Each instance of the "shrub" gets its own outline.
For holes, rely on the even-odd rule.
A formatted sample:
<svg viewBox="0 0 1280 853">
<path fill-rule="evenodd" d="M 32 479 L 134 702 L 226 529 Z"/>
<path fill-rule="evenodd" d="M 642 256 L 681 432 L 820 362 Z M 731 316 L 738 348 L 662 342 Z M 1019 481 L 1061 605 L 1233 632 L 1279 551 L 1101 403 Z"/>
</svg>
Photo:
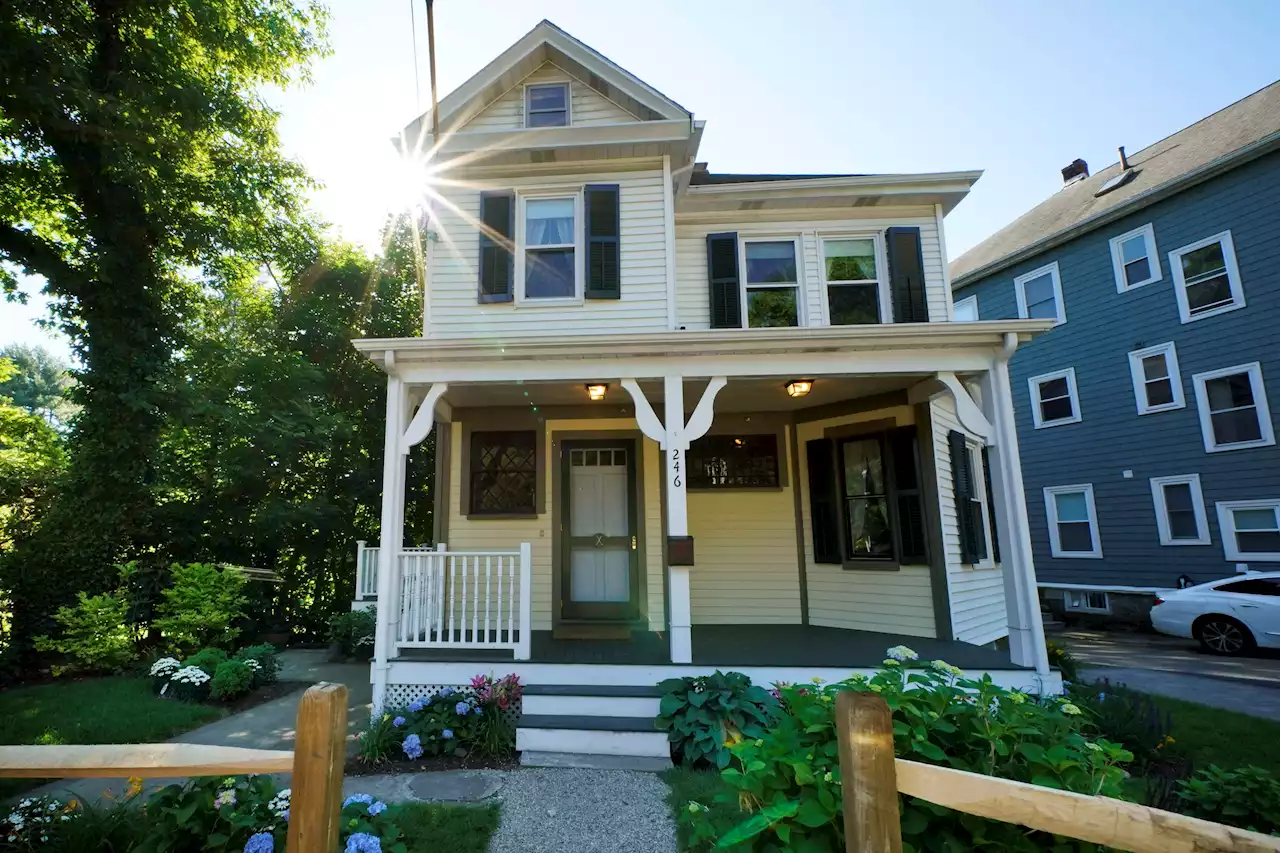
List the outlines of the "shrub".
<svg viewBox="0 0 1280 853">
<path fill-rule="evenodd" d="M 1130 754 L 1114 743 L 1086 738 L 1084 714 L 1071 702 L 1038 699 L 997 686 L 989 679 L 964 679 L 959 670 L 939 661 L 926 670 L 907 671 L 894 659 L 872 678 L 858 676 L 842 683 L 779 687 L 782 713 L 762 738 L 732 738 L 732 764 L 720 774 L 731 790 L 722 796 L 725 803 L 739 804 L 737 824 L 726 827 L 704 817 L 706 806 L 691 802 L 680 818 L 692 832 L 692 850 L 709 850 L 717 841 L 723 848 L 742 843 L 741 850 L 799 850 L 832 851 L 844 849 L 839 762 L 833 700 L 841 690 L 871 690 L 884 697 L 893 714 L 895 753 L 902 758 L 1083 793 L 1118 796 Z M 912 798 L 901 799 L 903 843 L 916 851 L 987 849 L 1026 851 L 1046 849 L 1047 838 L 1018 826 L 967 816 Z M 1093 847 L 1061 839 L 1052 845 L 1055 851 L 1089 850 Z M 900 657 L 915 657 L 904 648 Z"/>
<path fill-rule="evenodd" d="M 376 614 L 374 608 L 348 611 L 334 615 L 330 620 L 328 638 L 330 643 L 337 644 L 346 657 L 360 656 L 367 658 L 372 655 L 376 626 Z"/>
<path fill-rule="evenodd" d="M 255 661 L 257 666 L 250 665 L 254 673 L 254 688 L 275 683 L 278 679 L 278 674 L 281 667 L 276 648 L 270 644 L 262 644 L 243 648 L 235 654 L 234 659 L 246 662 Z"/>
<path fill-rule="evenodd" d="M 69 665 L 56 665 L 51 668 L 55 677 L 71 670 L 90 671 L 117 671 L 125 667 L 135 659 L 135 630 L 127 619 L 129 605 L 123 590 L 91 596 L 79 591 L 75 606 L 61 606 L 53 617 L 63 627 L 62 636 L 56 640 L 46 636 L 35 637 L 35 647 L 41 651 L 54 651 L 69 657 L 73 663 Z"/>
<path fill-rule="evenodd" d="M 1072 699 L 1083 707 L 1100 735 L 1113 742 L 1121 743 L 1134 754 L 1136 765 L 1142 769 L 1165 762 L 1175 741 L 1171 735 L 1172 721 L 1170 714 L 1162 710 L 1149 695 L 1106 681 L 1093 685 L 1073 685 L 1071 692 Z"/>
<path fill-rule="evenodd" d="M 253 686 L 254 671 L 246 662 L 232 659 L 224 661 L 217 666 L 210 685 L 210 691 L 213 698 L 223 701 L 228 701 L 249 693 Z"/>
<path fill-rule="evenodd" d="M 161 657 L 152 663 L 148 670 L 148 674 L 152 681 L 154 687 L 158 692 L 182 666 L 181 662 L 171 657 Z"/>
<path fill-rule="evenodd" d="M 376 763 L 400 756 L 396 754 L 405 735 L 399 726 L 394 725 L 394 721 L 402 716 L 399 709 L 372 717 L 367 728 L 358 735 L 358 753 L 361 761 L 367 763 Z"/>
<path fill-rule="evenodd" d="M 1212 765 L 1180 783 L 1175 795 L 1180 805 L 1179 810 L 1189 815 L 1267 834 L 1280 833 L 1280 782 L 1267 770 L 1254 766 L 1247 766 L 1232 770 L 1224 770 Z"/>
<path fill-rule="evenodd" d="M 171 585 L 162 591 L 163 599 L 157 608 L 159 616 L 153 624 L 173 647 L 183 649 L 210 645 L 228 647 L 240 631 L 234 624 L 244 616 L 245 597 L 244 593 L 245 577 L 237 571 L 221 571 L 216 565 L 207 563 L 173 564 L 171 568 Z"/>
<path fill-rule="evenodd" d="M 168 682 L 161 690 L 161 695 L 185 701 L 203 701 L 209 694 L 211 677 L 208 673 L 196 666 L 184 666 L 173 674 Z"/>
<path fill-rule="evenodd" d="M 219 665 L 229 659 L 225 651 L 217 648 L 205 648 L 184 660 L 183 666 L 199 668 L 211 677 L 214 675 Z"/>
<path fill-rule="evenodd" d="M 729 764 L 730 756 L 724 744 L 733 737 L 759 738 L 776 715 L 777 701 L 767 690 L 753 685 L 748 677 L 740 673 L 716 671 L 713 675 L 667 679 L 658 685 L 663 692 L 657 726 L 667 732 L 675 753 L 684 766 L 710 766 L 723 768 Z"/>
<path fill-rule="evenodd" d="M 497 680 L 485 675 L 476 676 L 469 687 L 461 690 L 445 687 L 437 695 L 417 698 L 405 708 L 390 709 L 372 720 L 369 727 L 360 737 L 360 758 L 367 762 L 410 759 L 447 754 L 459 748 L 495 755 L 511 754 L 515 746 L 514 729 L 502 714 L 520 699 L 522 689 L 517 676 L 511 674 Z"/>
</svg>

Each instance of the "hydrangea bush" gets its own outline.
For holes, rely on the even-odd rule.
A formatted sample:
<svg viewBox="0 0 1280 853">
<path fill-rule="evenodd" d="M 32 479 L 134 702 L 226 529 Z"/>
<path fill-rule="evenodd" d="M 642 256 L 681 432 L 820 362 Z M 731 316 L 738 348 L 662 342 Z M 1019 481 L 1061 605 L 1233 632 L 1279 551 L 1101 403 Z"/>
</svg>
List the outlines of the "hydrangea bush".
<svg viewBox="0 0 1280 853">
<path fill-rule="evenodd" d="M 903 666 L 918 659 L 906 646 L 889 649 L 882 669 L 872 677 L 857 676 L 835 684 L 778 685 L 780 715 L 761 738 L 730 737 L 731 765 L 721 773 L 730 790 L 723 798 L 738 809 L 733 825 L 719 825 L 707 818 L 703 804 L 691 803 L 681 814 L 695 851 L 741 844 L 740 850 L 795 850 L 835 851 L 844 849 L 840 771 L 834 711 L 835 697 L 841 690 L 872 691 L 884 697 L 893 714 L 895 750 L 897 757 L 1092 795 L 1118 796 L 1131 754 L 1115 744 L 1086 736 L 1086 718 L 1074 704 L 1058 699 L 1043 699 L 996 685 L 988 676 L 970 680 L 957 668 L 939 660 L 917 669 Z M 1017 826 L 965 815 L 913 798 L 901 798 L 903 845 L 914 851 L 944 851 L 978 849 L 1075 851 L 1096 849 L 1082 842 L 1048 838 Z"/>
<path fill-rule="evenodd" d="M 461 749 L 468 751 L 477 750 L 488 755 L 505 755 L 514 750 L 515 731 L 503 711 L 516 707 L 523 693 L 517 675 L 510 674 L 498 680 L 491 675 L 477 675 L 465 689 L 444 687 L 437 694 L 420 696 L 401 709 L 389 709 L 372 720 L 369 728 L 361 734 L 361 759 L 371 762 L 390 760 L 416 760 L 426 756 L 440 756 Z"/>
<path fill-rule="evenodd" d="M 176 671 L 170 678 L 167 684 L 161 688 L 161 695 L 186 701 L 202 701 L 209 696 L 211 676 L 199 667 L 191 666 L 184 666 Z"/>
</svg>

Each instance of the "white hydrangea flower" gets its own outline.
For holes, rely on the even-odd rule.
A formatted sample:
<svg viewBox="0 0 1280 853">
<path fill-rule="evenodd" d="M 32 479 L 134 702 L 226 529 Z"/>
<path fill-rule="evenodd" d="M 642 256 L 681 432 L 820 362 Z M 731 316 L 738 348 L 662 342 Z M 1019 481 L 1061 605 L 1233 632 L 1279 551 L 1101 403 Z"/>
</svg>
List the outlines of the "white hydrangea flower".
<svg viewBox="0 0 1280 853">
<path fill-rule="evenodd" d="M 930 665 L 935 671 L 954 677 L 958 677 L 963 675 L 963 670 L 942 660 L 933 660 Z"/>
<path fill-rule="evenodd" d="M 886 650 L 887 657 L 900 662 L 911 661 L 916 661 L 919 657 L 918 653 L 904 645 L 897 645 Z"/>
<path fill-rule="evenodd" d="M 193 666 L 185 666 L 180 669 L 171 676 L 171 681 L 196 685 L 204 684 L 210 680 L 210 676 L 200 668 Z"/>
<path fill-rule="evenodd" d="M 177 659 L 170 657 L 163 657 L 154 662 L 150 669 L 150 675 L 154 677 L 169 676 L 181 668 L 181 663 Z"/>
<path fill-rule="evenodd" d="M 244 662 L 250 669 L 256 671 L 261 670 L 261 664 L 257 660 L 253 659 L 246 659 Z"/>
</svg>

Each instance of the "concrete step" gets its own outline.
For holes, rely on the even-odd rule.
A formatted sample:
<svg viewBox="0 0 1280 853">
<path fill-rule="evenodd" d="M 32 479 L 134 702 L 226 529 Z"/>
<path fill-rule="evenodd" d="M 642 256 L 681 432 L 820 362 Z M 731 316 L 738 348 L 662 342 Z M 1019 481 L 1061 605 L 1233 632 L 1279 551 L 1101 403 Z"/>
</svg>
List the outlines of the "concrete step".
<svg viewBox="0 0 1280 853">
<path fill-rule="evenodd" d="M 611 770 L 625 770 L 647 772 L 660 772 L 673 766 L 669 757 L 596 754 L 563 753 L 527 751 L 520 754 L 520 762 L 522 766 Z"/>
<path fill-rule="evenodd" d="M 658 715 L 660 702 L 659 697 L 619 695 L 546 694 L 526 690 L 521 704 L 524 716 L 606 717 L 611 718 L 642 718 L 650 721 L 648 728 L 652 729 L 652 719 Z"/>
<path fill-rule="evenodd" d="M 651 730 L 611 730 L 598 728 L 530 727 L 523 721 L 517 730 L 516 747 L 520 753 L 554 753 L 584 755 L 630 756 L 669 759 L 670 752 L 667 733 Z"/>
<path fill-rule="evenodd" d="M 519 728 L 567 729 L 621 732 L 652 732 L 656 731 L 652 717 L 636 717 L 577 715 L 555 715 L 531 714 L 526 711 L 520 717 Z"/>
</svg>

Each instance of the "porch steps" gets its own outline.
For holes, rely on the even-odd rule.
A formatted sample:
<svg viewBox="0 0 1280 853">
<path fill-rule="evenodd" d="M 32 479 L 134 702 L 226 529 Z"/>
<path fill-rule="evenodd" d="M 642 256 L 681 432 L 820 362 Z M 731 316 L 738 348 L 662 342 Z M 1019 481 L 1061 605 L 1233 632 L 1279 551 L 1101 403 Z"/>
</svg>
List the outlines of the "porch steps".
<svg viewBox="0 0 1280 853">
<path fill-rule="evenodd" d="M 516 745 L 522 756 L 522 764 L 533 766 L 612 766 L 624 758 L 643 759 L 647 769 L 669 766 L 669 748 L 666 734 L 655 729 L 654 720 L 659 711 L 660 693 L 653 685 L 531 685 L 525 687 Z"/>
</svg>

